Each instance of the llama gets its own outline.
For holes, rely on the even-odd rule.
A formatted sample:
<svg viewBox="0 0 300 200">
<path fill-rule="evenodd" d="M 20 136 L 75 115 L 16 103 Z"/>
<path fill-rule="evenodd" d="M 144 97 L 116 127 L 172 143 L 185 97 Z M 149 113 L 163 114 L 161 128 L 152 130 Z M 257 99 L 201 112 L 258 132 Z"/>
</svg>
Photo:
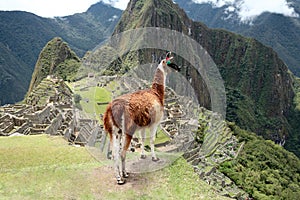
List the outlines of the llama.
<svg viewBox="0 0 300 200">
<path fill-rule="evenodd" d="M 125 183 L 125 178 L 129 176 L 125 169 L 126 152 L 130 145 L 133 135 L 136 131 L 140 131 L 142 147 L 141 156 L 142 160 L 146 158 L 144 150 L 145 132 L 146 128 L 150 128 L 150 143 L 152 159 L 155 162 L 159 160 L 154 151 L 154 145 L 157 128 L 163 118 L 164 108 L 164 97 L 166 76 L 169 70 L 168 66 L 178 71 L 181 69 L 175 64 L 170 62 L 170 53 L 168 53 L 166 58 L 161 61 L 156 70 L 151 88 L 149 89 L 136 91 L 136 92 L 123 95 L 115 99 L 110 103 L 108 105 L 103 117 L 105 131 L 109 134 L 110 140 L 110 145 L 112 148 L 112 157 L 114 161 L 114 167 L 117 183 L 121 185 Z M 119 168 L 120 159 L 121 157 L 122 169 Z"/>
</svg>

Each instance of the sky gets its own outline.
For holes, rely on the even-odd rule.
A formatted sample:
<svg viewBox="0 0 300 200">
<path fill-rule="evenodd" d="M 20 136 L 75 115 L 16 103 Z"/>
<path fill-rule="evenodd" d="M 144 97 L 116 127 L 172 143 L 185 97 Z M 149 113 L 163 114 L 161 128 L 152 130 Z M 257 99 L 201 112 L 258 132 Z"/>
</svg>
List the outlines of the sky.
<svg viewBox="0 0 300 200">
<path fill-rule="evenodd" d="M 217 7 L 221 7 L 225 5 L 229 5 L 229 6 L 227 10 L 233 12 L 231 11 L 236 11 L 239 15 L 242 21 L 246 20 L 250 20 L 264 12 L 268 11 L 269 12 L 282 14 L 288 16 L 297 17 L 299 16 L 295 13 L 294 9 L 289 6 L 286 0 L 193 0 L 194 2 L 201 3 L 211 3 L 215 6 Z M 239 3 L 234 5 L 233 4 L 238 1 L 239 1 Z"/>
<path fill-rule="evenodd" d="M 51 17 L 72 15 L 72 14 L 85 12 L 91 5 L 96 3 L 101 0 L 0 0 L 0 10 L 18 10 L 27 11 L 43 17 Z M 215 7 L 220 7 L 224 5 L 231 5 L 237 1 L 241 2 L 237 5 L 228 7 L 227 11 L 236 11 L 239 15 L 242 20 L 248 20 L 257 16 L 263 12 L 266 11 L 283 14 L 289 16 L 298 17 L 293 8 L 289 7 L 286 0 L 191 0 L 199 3 L 212 3 Z M 102 0 L 103 2 L 108 3 L 117 8 L 124 10 L 126 7 L 129 0 Z"/>
<path fill-rule="evenodd" d="M 91 5 L 96 3 L 101 0 L 0 0 L 0 10 L 10 11 L 13 10 L 18 10 L 30 12 L 42 17 L 52 17 L 72 15 L 72 14 L 85 12 Z M 104 2 L 112 4 L 113 6 L 124 10 L 126 7 L 129 0 L 103 0 Z"/>
</svg>

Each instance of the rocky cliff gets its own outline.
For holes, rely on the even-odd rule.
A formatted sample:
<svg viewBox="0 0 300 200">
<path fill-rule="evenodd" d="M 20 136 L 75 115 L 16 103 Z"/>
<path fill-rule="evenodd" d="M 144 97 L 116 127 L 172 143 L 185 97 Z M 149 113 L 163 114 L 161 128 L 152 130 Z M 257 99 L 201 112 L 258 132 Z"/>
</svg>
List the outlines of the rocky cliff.
<svg viewBox="0 0 300 200">
<path fill-rule="evenodd" d="M 118 34 L 127 30 L 145 27 L 160 27 L 178 31 L 188 35 L 199 43 L 206 50 L 217 65 L 225 84 L 227 96 L 227 119 L 235 122 L 242 127 L 262 135 L 266 138 L 273 139 L 276 137 L 283 137 L 288 134 L 288 124 L 286 119 L 292 106 L 294 95 L 291 76 L 285 64 L 279 59 L 277 54 L 270 48 L 263 45 L 255 39 L 248 38 L 222 30 L 210 29 L 201 23 L 195 22 L 188 18 L 184 11 L 170 0 L 165 0 L 161 1 L 155 0 L 132 0 L 128 5 L 113 33 Z M 210 97 L 206 87 L 195 81 L 192 84 L 195 90 L 198 91 L 198 97 L 201 104 L 209 108 Z M 153 50 L 138 50 L 138 53 L 130 53 L 122 59 L 138 60 L 142 63 L 151 62 L 151 55 Z M 175 59 L 183 66 L 188 66 L 190 61 L 177 58 Z M 194 71 L 189 72 L 189 75 L 185 70 L 181 73 L 185 75 L 196 76 Z"/>
</svg>

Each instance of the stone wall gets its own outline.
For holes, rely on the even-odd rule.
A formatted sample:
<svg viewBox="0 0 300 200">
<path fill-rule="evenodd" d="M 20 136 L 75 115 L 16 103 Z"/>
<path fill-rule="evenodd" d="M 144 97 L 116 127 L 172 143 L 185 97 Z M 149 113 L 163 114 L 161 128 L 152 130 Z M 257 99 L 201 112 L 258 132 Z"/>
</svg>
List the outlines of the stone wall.
<svg viewBox="0 0 300 200">
<path fill-rule="evenodd" d="M 25 114 L 24 117 L 29 119 L 32 123 L 39 124 L 40 124 L 44 123 L 45 119 L 49 116 L 50 116 L 51 106 L 46 106 L 43 110 L 35 112 L 36 113 L 29 114 Z"/>
<path fill-rule="evenodd" d="M 52 120 L 50 125 L 45 129 L 45 133 L 51 135 L 58 135 L 57 132 L 58 130 L 61 126 L 63 121 L 63 117 L 62 114 L 58 114 L 55 119 Z"/>
</svg>

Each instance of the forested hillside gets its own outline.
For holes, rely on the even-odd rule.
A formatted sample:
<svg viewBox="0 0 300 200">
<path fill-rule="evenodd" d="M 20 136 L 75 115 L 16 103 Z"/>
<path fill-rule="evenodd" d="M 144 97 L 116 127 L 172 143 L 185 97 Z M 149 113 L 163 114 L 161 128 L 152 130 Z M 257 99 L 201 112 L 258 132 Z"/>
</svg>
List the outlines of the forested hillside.
<svg viewBox="0 0 300 200">
<path fill-rule="evenodd" d="M 250 22 L 242 22 L 237 14 L 233 12 L 228 12 L 230 5 L 225 5 L 219 8 L 208 3 L 196 3 L 192 0 L 175 0 L 186 12 L 193 20 L 200 21 L 212 28 L 220 28 L 235 32 L 246 36 L 255 38 L 264 44 L 273 48 L 279 55 L 282 60 L 286 63 L 289 68 L 295 75 L 300 76 L 300 56 L 299 58 L 300 50 L 300 17 L 291 17 L 280 14 L 265 12 L 261 14 Z M 289 0 L 289 2 L 299 16 L 300 14 L 300 2 L 297 0 Z"/>
</svg>

